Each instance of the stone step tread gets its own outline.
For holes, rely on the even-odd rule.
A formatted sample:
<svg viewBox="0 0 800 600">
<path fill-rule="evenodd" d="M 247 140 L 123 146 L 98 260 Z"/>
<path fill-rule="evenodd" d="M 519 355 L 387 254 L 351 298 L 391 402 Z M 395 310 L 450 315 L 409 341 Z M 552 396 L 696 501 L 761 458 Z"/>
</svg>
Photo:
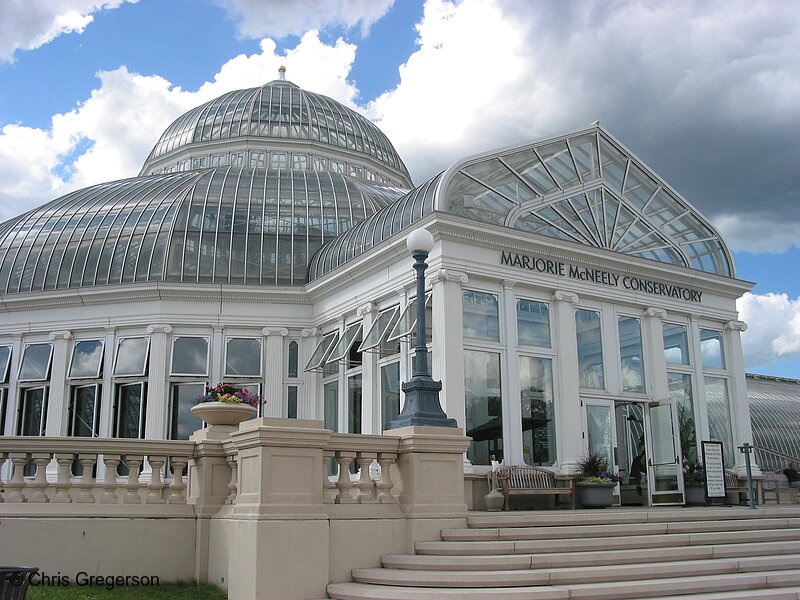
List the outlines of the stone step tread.
<svg viewBox="0 0 800 600">
<path fill-rule="evenodd" d="M 675 560 L 694 560 L 718 558 L 730 558 L 761 555 L 768 556 L 800 553 L 800 539 L 788 541 L 698 546 L 687 546 L 660 548 L 644 548 L 628 550 L 611 550 L 600 553 L 594 552 L 575 552 L 528 554 L 470 555 L 384 555 L 381 560 L 386 568 L 398 568 L 436 570 L 442 569 L 483 571 L 497 569 L 511 569 L 581 567 L 597 565 L 612 565 L 635 561 L 643 563 L 665 562 Z"/>
<path fill-rule="evenodd" d="M 708 507 L 697 509 L 671 509 L 661 508 L 653 510 L 626 510 L 617 512 L 615 508 L 607 511 L 590 510 L 582 511 L 554 511 L 545 513 L 541 511 L 531 512 L 527 511 L 490 513 L 473 513 L 468 516 L 469 528 L 488 528 L 526 526 L 534 526 L 547 527 L 565 525 L 616 524 L 631 523 L 747 519 L 800 517 L 800 508 L 796 506 L 746 508 Z"/>
<path fill-rule="evenodd" d="M 669 597 L 673 600 L 681 593 L 687 598 L 696 598 L 700 594 L 716 594 L 746 590 L 759 593 L 768 588 L 777 590 L 800 586 L 800 575 L 796 569 L 778 572 L 712 575 L 626 582 L 582 584 L 561 586 L 529 586 L 510 588 L 471 588 L 443 589 L 352 583 L 341 583 L 329 584 L 327 591 L 330 598 L 341 600 L 569 600 L 617 600 L 652 599 L 657 595 Z M 768 594 L 756 597 L 770 598 Z"/>
<path fill-rule="evenodd" d="M 542 544 L 541 540 L 467 541 L 438 541 L 418 542 L 414 545 L 417 554 L 457 555 L 484 554 L 519 554 L 609 550 L 613 549 L 688 546 L 748 542 L 764 542 L 800 539 L 800 528 L 787 528 L 785 529 L 661 534 L 603 538 L 568 538 L 550 541 L 558 544 Z"/>
<path fill-rule="evenodd" d="M 426 570 L 375 568 L 353 569 L 352 576 L 355 581 L 374 584 L 425 587 L 485 587 L 559 585 L 633 580 L 648 576 L 653 579 L 719 574 L 732 574 L 757 571 L 775 571 L 793 568 L 800 563 L 800 554 L 777 557 L 771 556 L 750 557 L 738 559 L 689 560 L 660 563 L 542 569 L 530 569 L 478 571 Z"/>
<path fill-rule="evenodd" d="M 729 591 L 718 593 L 708 593 L 671 596 L 647 597 L 631 599 L 632 600 L 752 600 L 764 599 L 767 600 L 800 600 L 800 587 L 794 586 L 790 587 L 772 588 L 761 590 L 753 590 Z"/>
<path fill-rule="evenodd" d="M 790 518 L 760 519 L 745 519 L 714 521 L 697 521 L 654 523 L 583 525 L 543 527 L 510 527 L 471 529 L 467 528 L 450 528 L 442 529 L 441 538 L 446 541 L 468 541 L 535 539 L 546 539 L 580 537 L 603 537 L 629 535 L 633 528 L 637 534 L 655 534 L 723 531 L 761 530 L 785 528 L 800 528 L 800 516 Z"/>
</svg>

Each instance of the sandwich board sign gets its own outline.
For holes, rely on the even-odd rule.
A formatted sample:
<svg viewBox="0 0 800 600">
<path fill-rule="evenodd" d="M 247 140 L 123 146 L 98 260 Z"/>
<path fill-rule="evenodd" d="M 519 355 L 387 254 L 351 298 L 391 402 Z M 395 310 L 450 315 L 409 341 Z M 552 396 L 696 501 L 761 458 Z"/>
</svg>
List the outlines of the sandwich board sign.
<svg viewBox="0 0 800 600">
<path fill-rule="evenodd" d="M 723 446 L 722 442 L 714 441 L 701 441 L 702 448 L 703 460 L 706 475 L 705 479 L 706 497 L 710 499 L 713 498 L 726 498 L 726 492 L 724 472 L 723 451 Z"/>
</svg>

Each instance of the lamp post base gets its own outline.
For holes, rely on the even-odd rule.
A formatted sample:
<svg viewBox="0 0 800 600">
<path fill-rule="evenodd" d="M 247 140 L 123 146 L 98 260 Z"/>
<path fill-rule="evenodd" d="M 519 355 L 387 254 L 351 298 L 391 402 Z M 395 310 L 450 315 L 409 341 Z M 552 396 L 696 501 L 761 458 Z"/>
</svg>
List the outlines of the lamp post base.
<svg viewBox="0 0 800 600">
<path fill-rule="evenodd" d="M 393 429 L 411 426 L 457 427 L 455 419 L 447 417 L 441 407 L 439 400 L 439 393 L 442 388 L 442 383 L 429 378 L 415 377 L 402 385 L 402 389 L 405 394 L 405 404 L 402 413 L 394 420 L 389 423 L 388 428 Z"/>
</svg>

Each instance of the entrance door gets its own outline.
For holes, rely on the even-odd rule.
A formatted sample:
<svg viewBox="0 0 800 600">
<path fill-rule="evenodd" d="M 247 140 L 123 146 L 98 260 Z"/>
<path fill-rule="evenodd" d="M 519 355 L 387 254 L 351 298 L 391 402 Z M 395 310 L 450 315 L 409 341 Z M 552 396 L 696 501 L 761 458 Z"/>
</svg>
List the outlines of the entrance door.
<svg viewBox="0 0 800 600">
<path fill-rule="evenodd" d="M 684 504 L 684 490 L 681 461 L 681 451 L 676 406 L 671 404 L 649 405 L 645 412 L 645 423 L 648 464 L 649 497 L 651 505 Z"/>
<path fill-rule="evenodd" d="M 585 408 L 584 415 L 585 420 L 584 427 L 588 449 L 589 451 L 606 458 L 609 472 L 618 472 L 618 466 L 616 461 L 617 433 L 614 421 L 614 402 L 609 400 L 593 400 L 584 400 Z M 618 494 L 619 486 L 614 493 Z"/>
<path fill-rule="evenodd" d="M 622 505 L 647 505 L 649 501 L 649 495 L 646 438 L 645 415 L 646 405 L 642 402 L 615 401 L 615 410 L 616 428 L 618 445 L 616 449 L 616 459 L 620 479 L 620 501 Z"/>
</svg>

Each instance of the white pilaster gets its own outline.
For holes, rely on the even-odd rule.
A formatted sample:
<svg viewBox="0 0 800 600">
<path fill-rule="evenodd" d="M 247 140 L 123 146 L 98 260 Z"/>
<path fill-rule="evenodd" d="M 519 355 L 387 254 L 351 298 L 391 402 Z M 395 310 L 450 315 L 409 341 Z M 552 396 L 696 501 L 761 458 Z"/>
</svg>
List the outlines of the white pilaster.
<svg viewBox="0 0 800 600">
<path fill-rule="evenodd" d="M 505 441 L 504 462 L 508 465 L 524 464 L 521 423 L 522 419 L 520 380 L 519 375 L 519 362 L 516 350 L 518 345 L 518 336 L 516 312 L 516 299 L 513 289 L 514 281 L 503 281 L 502 288 L 502 304 L 501 321 L 504 325 L 504 336 L 506 348 L 505 372 L 503 382 L 503 436 Z"/>
<path fill-rule="evenodd" d="M 209 384 L 214 384 L 225 380 L 224 359 L 226 351 L 225 343 L 224 328 L 216 326 L 213 329 L 209 351 L 211 354 L 211 367 Z"/>
<path fill-rule="evenodd" d="M 100 437 L 113 437 L 113 402 L 114 398 L 113 379 L 113 366 L 115 350 L 116 336 L 116 327 L 107 327 L 105 330 L 104 345 L 103 368 L 103 382 L 101 388 L 101 394 L 99 428 L 99 433 Z"/>
<path fill-rule="evenodd" d="M 362 357 L 362 434 L 382 434 L 381 415 L 381 408 L 379 388 L 379 380 L 377 363 L 379 355 L 373 352 L 363 352 Z M 375 320 L 377 311 L 374 304 L 368 303 L 359 307 L 357 311 L 358 316 L 362 317 L 362 337 L 366 334 Z"/>
<path fill-rule="evenodd" d="M 558 367 L 553 370 L 556 387 L 556 399 L 555 406 L 557 434 L 558 460 L 562 473 L 579 473 L 577 462 L 584 452 L 583 448 L 581 404 L 578 373 L 579 369 L 574 305 L 579 300 L 576 294 L 559 290 L 553 293 L 551 306 L 554 329 L 554 345 L 557 355 Z"/>
<path fill-rule="evenodd" d="M 17 388 L 17 382 L 19 369 L 22 357 L 22 336 L 19 334 L 15 334 L 12 339 L 8 384 L 8 395 L 6 409 L 5 435 L 16 435 L 21 394 Z M 0 430 L 2 430 L 2 424 L 0 424 Z"/>
<path fill-rule="evenodd" d="M 47 406 L 46 428 L 45 435 L 50 436 L 66 436 L 66 417 L 69 401 L 69 388 L 66 381 L 69 353 L 69 341 L 73 334 L 69 331 L 54 331 L 49 334 L 49 338 L 54 341 L 53 348 Z"/>
<path fill-rule="evenodd" d="M 264 337 L 264 372 L 265 384 L 263 396 L 266 402 L 264 403 L 262 416 L 267 417 L 286 417 L 287 413 L 283 393 L 283 382 L 286 362 L 284 341 L 289 332 L 287 328 L 265 328 L 261 330 Z"/>
<path fill-rule="evenodd" d="M 669 399 L 669 392 L 664 351 L 663 334 L 663 321 L 667 316 L 667 311 L 658 308 L 650 307 L 644 311 L 643 328 L 643 348 L 645 355 L 645 367 L 646 389 L 653 400 L 662 401 Z"/>
<path fill-rule="evenodd" d="M 147 327 L 147 332 L 150 336 L 150 343 L 147 394 L 147 419 L 145 427 L 145 439 L 167 439 L 169 432 L 169 383 L 168 379 L 169 367 L 167 363 L 170 354 L 168 350 L 169 334 L 173 331 L 170 324 L 152 324 Z"/>
<path fill-rule="evenodd" d="M 324 417 L 320 385 L 320 375 L 315 372 L 308 372 L 303 370 L 311 356 L 319 340 L 317 336 L 318 332 L 317 328 L 307 328 L 301 330 L 301 336 L 298 349 L 298 367 L 304 384 L 299 388 L 298 401 L 298 418 L 319 420 Z"/>
<path fill-rule="evenodd" d="M 726 368 L 731 374 L 730 383 L 730 405 L 734 445 L 738 447 L 745 443 L 753 444 L 753 439 L 746 385 L 745 367 L 741 339 L 741 333 L 747 330 L 747 324 L 737 320 L 733 320 L 726 323 L 723 335 L 723 354 Z M 734 449 L 736 469 L 740 475 L 746 475 L 745 457 L 738 449 Z M 755 454 L 751 453 L 751 464 L 754 474 L 759 475 L 760 471 L 755 458 Z"/>
</svg>

